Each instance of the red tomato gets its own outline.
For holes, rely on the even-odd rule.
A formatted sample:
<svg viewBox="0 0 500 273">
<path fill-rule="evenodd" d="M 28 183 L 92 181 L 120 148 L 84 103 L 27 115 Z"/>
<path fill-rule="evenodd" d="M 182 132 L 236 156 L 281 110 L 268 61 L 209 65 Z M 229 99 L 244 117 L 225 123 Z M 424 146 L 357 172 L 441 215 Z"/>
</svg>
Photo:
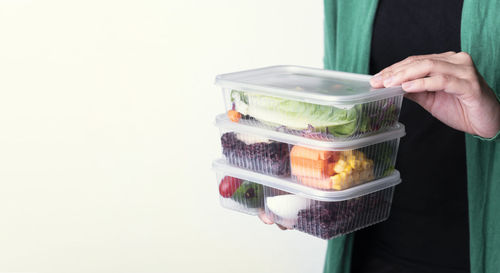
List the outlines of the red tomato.
<svg viewBox="0 0 500 273">
<path fill-rule="evenodd" d="M 219 191 L 220 195 L 226 198 L 231 197 L 241 184 L 241 180 L 240 179 L 228 176 L 225 176 L 221 181 L 220 185 L 219 186 Z"/>
</svg>

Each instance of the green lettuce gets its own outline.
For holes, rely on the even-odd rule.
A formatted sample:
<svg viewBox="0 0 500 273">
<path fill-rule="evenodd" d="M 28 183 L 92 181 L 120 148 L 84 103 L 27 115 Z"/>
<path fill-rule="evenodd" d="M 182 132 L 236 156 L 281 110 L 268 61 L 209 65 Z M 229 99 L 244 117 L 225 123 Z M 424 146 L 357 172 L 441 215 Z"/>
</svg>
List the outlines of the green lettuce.
<svg viewBox="0 0 500 273">
<path fill-rule="evenodd" d="M 361 112 L 360 104 L 349 109 L 341 109 L 331 106 L 320 105 L 275 97 L 244 92 L 233 90 L 231 96 L 236 111 L 254 118 L 264 123 L 276 124 L 283 125 L 290 129 L 297 130 L 304 130 L 311 129 L 311 125 L 314 131 L 327 132 L 337 136 L 349 136 L 355 133 L 358 128 L 358 118 Z"/>
</svg>

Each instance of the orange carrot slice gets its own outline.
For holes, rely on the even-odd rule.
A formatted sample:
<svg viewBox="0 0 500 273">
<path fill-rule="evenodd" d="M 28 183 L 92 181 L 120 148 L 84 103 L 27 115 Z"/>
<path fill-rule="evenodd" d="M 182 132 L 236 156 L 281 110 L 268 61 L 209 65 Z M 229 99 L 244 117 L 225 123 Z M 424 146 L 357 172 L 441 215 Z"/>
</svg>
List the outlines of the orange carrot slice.
<svg viewBox="0 0 500 273">
<path fill-rule="evenodd" d="M 300 146 L 294 146 L 291 151 L 290 156 L 292 157 L 305 158 L 315 160 L 325 160 L 329 158 L 332 154 L 332 152 L 330 151 L 325 151 L 312 149 Z"/>
<path fill-rule="evenodd" d="M 335 169 L 334 171 L 335 163 L 336 162 L 330 162 L 329 164 L 328 162 L 327 170 L 327 174 L 328 176 L 332 176 L 336 174 Z"/>
<path fill-rule="evenodd" d="M 230 120 L 234 122 L 238 122 L 240 120 L 241 116 L 242 115 L 238 112 L 234 110 L 229 110 L 227 114 Z"/>
</svg>

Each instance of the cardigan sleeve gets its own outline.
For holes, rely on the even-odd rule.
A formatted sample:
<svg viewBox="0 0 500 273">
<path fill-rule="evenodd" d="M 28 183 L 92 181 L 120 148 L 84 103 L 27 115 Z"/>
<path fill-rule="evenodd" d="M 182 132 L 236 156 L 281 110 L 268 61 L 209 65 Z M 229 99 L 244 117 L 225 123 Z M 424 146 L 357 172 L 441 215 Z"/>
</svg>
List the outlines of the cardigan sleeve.
<svg viewBox="0 0 500 273">
<path fill-rule="evenodd" d="M 472 136 L 483 141 L 489 141 L 487 142 L 494 141 L 500 141 L 500 130 L 496 135 L 490 138 L 486 138 L 479 136 L 476 135 Z"/>
</svg>

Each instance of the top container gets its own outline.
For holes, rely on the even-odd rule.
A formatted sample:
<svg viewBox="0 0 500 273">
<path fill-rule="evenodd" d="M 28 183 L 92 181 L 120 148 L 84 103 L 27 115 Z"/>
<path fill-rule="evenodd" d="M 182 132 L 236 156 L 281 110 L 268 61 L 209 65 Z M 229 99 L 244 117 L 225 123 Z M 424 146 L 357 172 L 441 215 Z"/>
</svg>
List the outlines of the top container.
<svg viewBox="0 0 500 273">
<path fill-rule="evenodd" d="M 371 76 L 342 72 L 317 69 L 295 66 L 274 66 L 264 68 L 221 75 L 217 75 L 215 84 L 222 87 L 226 110 L 233 121 L 260 127 L 271 127 L 295 135 L 324 140 L 355 138 L 375 133 L 395 125 L 398 120 L 404 91 L 399 87 L 376 89 L 370 87 L 369 80 Z"/>
</svg>

